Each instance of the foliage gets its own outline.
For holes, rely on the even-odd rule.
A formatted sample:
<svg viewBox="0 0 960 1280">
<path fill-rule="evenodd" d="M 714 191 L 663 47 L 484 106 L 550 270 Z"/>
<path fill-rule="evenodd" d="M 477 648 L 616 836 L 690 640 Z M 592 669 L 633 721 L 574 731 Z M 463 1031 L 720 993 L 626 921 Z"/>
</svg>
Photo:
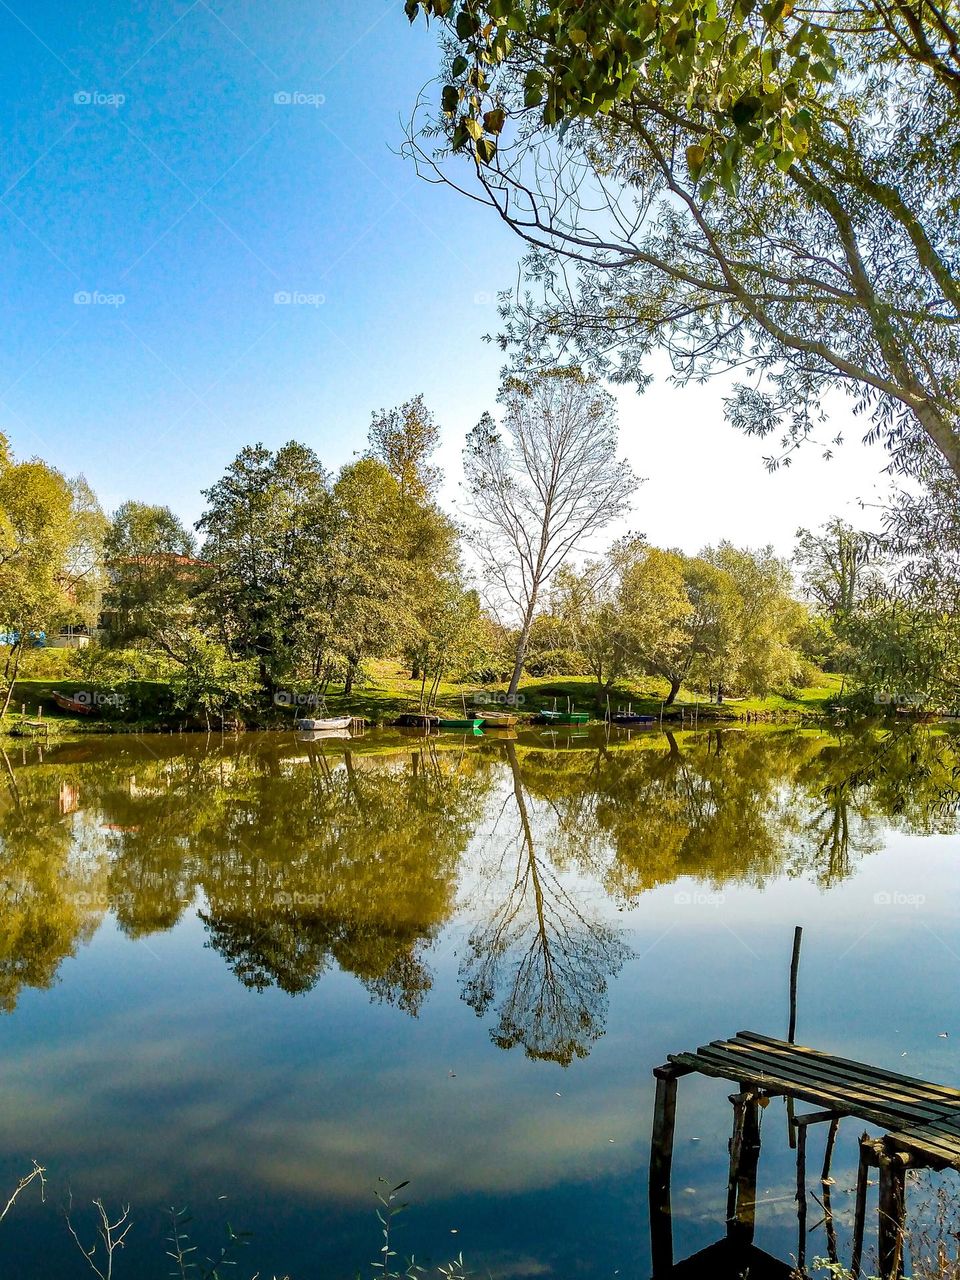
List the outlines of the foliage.
<svg viewBox="0 0 960 1280">
<path fill-rule="evenodd" d="M 957 0 L 890 6 L 871 0 L 837 15 L 832 5 L 746 4 L 743 0 L 591 3 L 572 0 L 409 1 L 406 12 L 441 18 L 445 37 L 442 102 L 412 125 L 408 147 L 427 178 L 459 184 L 493 209 L 528 245 L 527 291 L 506 302 L 504 339 L 549 362 L 559 350 L 643 386 L 648 352 L 665 348 L 679 381 L 734 369 L 742 380 L 727 405 L 731 422 L 750 433 L 783 435 L 771 466 L 821 429 L 828 393 L 840 389 L 870 421 L 868 435 L 885 440 L 895 468 L 912 473 L 931 450 L 960 477 L 960 281 L 957 274 L 960 95 Z"/>
<path fill-rule="evenodd" d="M 221 644 L 194 626 L 181 632 L 169 646 L 170 656 L 177 665 L 170 682 L 176 707 L 192 715 L 201 716 L 209 730 L 214 717 L 243 714 L 260 688 L 255 660 L 235 660 Z"/>
<path fill-rule="evenodd" d="M 158 636 L 176 627 L 191 615 L 190 598 L 198 585 L 200 567 L 194 559 L 194 539 L 176 515 L 167 507 L 127 501 L 118 508 L 111 521 L 103 542 L 108 582 L 104 595 L 103 629 L 107 642 L 120 647 L 138 641 L 156 642 Z"/>
<path fill-rule="evenodd" d="M 336 514 L 328 477 L 313 451 L 293 441 L 273 453 L 260 444 L 243 449 L 214 486 L 204 492 L 208 506 L 197 526 L 205 536 L 201 554 L 211 566 L 203 601 L 207 622 L 225 649 L 239 658 L 256 660 L 263 682 L 271 692 L 299 661 L 308 660 L 315 654 L 315 630 L 310 616 L 322 594 L 324 569 L 334 537 Z"/>
</svg>

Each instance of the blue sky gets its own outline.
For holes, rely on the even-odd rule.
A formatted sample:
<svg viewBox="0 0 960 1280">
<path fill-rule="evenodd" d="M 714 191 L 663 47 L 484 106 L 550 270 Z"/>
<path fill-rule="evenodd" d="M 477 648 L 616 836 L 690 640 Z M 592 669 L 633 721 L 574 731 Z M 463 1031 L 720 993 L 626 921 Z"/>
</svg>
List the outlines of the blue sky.
<svg viewBox="0 0 960 1280">
<path fill-rule="evenodd" d="M 4 143 L 0 159 L 0 224 L 5 321 L 0 349 L 0 425 L 19 456 L 40 455 L 69 474 L 85 472 L 108 511 L 127 497 L 168 503 L 192 522 L 202 511 L 201 493 L 245 443 L 303 439 L 333 468 L 363 447 L 371 411 L 423 392 L 444 427 L 442 455 L 453 501 L 463 435 L 494 400 L 501 355 L 481 339 L 497 323 L 491 296 L 514 280 L 520 245 L 493 217 L 449 191 L 423 183 L 398 155 L 403 119 L 435 66 L 433 36 L 407 25 L 400 0 L 331 5 L 330 0 L 282 0 L 270 5 L 228 0 L 14 4 L 0 0 Z M 643 397 L 620 393 L 625 450 L 646 483 L 632 525 L 659 541 L 691 549 L 720 536 L 787 548 L 794 529 L 838 511 L 856 518 L 851 499 L 873 495 L 882 458 L 856 445 L 828 467 L 811 450 L 791 474 L 767 478 L 760 461 L 766 447 L 740 438 L 722 422 L 722 385 L 677 392 L 661 380 Z M 277 293 L 301 299 L 279 305 Z"/>
</svg>

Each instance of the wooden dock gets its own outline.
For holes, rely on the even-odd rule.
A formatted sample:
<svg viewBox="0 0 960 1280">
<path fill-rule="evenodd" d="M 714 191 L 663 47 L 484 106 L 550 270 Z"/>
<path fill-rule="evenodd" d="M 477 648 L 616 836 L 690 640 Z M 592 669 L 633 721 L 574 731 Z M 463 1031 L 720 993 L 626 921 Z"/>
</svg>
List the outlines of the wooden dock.
<svg viewBox="0 0 960 1280">
<path fill-rule="evenodd" d="M 806 1131 L 811 1124 L 828 1123 L 830 1127 L 822 1181 L 828 1184 L 829 1164 L 838 1125 L 844 1117 L 853 1117 L 883 1130 L 882 1138 L 861 1137 L 851 1271 L 860 1275 L 869 1169 L 879 1168 L 878 1254 L 882 1280 L 894 1280 L 901 1273 L 905 1216 L 905 1177 L 907 1168 L 960 1169 L 960 1090 L 909 1077 L 753 1032 L 742 1031 L 730 1039 L 714 1041 L 692 1052 L 669 1055 L 667 1064 L 654 1070 L 657 1084 L 650 1169 L 650 1199 L 654 1278 L 675 1275 L 670 1214 L 670 1176 L 678 1079 L 692 1073 L 734 1081 L 740 1090 L 730 1098 L 734 1109 L 727 1205 L 727 1237 L 744 1250 L 752 1249 L 762 1108 L 772 1096 L 809 1104 L 818 1110 L 790 1116 L 797 1149 L 797 1196 L 800 1231 L 799 1266 L 803 1268 L 806 1230 Z"/>
</svg>

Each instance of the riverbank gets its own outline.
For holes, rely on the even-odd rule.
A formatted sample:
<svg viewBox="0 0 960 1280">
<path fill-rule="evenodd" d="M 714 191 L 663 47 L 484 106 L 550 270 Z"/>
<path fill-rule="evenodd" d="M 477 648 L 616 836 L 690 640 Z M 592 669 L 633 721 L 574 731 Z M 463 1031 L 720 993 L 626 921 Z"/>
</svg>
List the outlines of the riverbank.
<svg viewBox="0 0 960 1280">
<path fill-rule="evenodd" d="M 553 676 L 524 679 L 514 704 L 508 703 L 505 684 L 440 685 L 436 706 L 437 712 L 458 718 L 469 710 L 513 710 L 524 719 L 546 710 L 574 708 L 602 722 L 608 705 L 613 711 L 630 707 L 634 712 L 679 721 L 695 716 L 700 721 L 816 721 L 827 717 L 840 692 L 840 677 L 824 673 L 816 685 L 762 697 L 712 702 L 695 691 L 683 691 L 672 706 L 666 706 L 667 682 L 650 679 L 619 683 L 607 692 L 587 676 Z M 204 723 L 170 710 L 169 684 L 161 680 L 133 680 L 118 686 L 71 677 L 18 680 L 6 718 L 0 724 L 0 733 L 25 736 L 71 733 L 116 733 L 203 729 Z M 327 691 L 325 701 L 328 715 L 353 715 L 372 725 L 390 724 L 399 714 L 418 707 L 422 684 L 391 662 L 375 665 L 367 683 L 348 694 Z M 298 716 L 316 714 L 307 689 L 293 689 L 276 694 L 273 703 L 255 709 L 245 717 L 245 728 L 288 728 Z M 89 714 L 65 711 L 54 701 L 54 692 L 82 700 L 93 709 Z"/>
</svg>

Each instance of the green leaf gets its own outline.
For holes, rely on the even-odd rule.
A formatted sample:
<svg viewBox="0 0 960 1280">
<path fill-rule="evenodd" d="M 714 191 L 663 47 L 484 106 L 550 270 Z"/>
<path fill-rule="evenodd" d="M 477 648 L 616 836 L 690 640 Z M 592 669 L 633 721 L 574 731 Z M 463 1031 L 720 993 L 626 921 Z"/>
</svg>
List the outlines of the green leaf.
<svg viewBox="0 0 960 1280">
<path fill-rule="evenodd" d="M 443 111 L 449 114 L 453 114 L 458 110 L 460 98 L 459 93 L 456 87 L 448 85 L 443 88 L 441 102 Z"/>
<path fill-rule="evenodd" d="M 454 60 L 451 67 L 451 73 L 454 78 L 461 76 L 467 69 L 469 65 L 468 59 L 462 55 L 458 55 Z"/>
</svg>

